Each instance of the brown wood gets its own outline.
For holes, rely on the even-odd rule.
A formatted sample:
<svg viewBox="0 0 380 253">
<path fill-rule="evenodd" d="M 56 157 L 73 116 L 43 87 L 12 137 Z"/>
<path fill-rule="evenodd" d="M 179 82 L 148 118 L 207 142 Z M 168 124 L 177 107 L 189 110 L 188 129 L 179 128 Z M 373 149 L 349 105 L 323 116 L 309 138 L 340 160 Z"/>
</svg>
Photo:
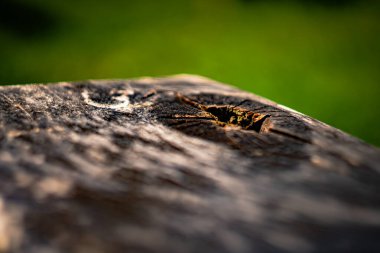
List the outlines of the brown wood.
<svg viewBox="0 0 380 253">
<path fill-rule="evenodd" d="M 0 88 L 0 252 L 216 252 L 319 252 L 380 251 L 380 153 L 378 149 L 321 122 L 255 95 L 200 77 L 183 75 L 166 78 L 145 78 L 134 80 L 90 81 L 44 85 L 10 86 Z"/>
</svg>

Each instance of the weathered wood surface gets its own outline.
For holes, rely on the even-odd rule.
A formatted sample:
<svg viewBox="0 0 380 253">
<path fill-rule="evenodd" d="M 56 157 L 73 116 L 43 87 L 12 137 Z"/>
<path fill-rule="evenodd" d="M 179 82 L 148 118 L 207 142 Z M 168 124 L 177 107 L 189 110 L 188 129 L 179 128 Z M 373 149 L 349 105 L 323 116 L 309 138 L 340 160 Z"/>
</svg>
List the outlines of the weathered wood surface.
<svg viewBox="0 0 380 253">
<path fill-rule="evenodd" d="M 193 76 L 177 76 L 169 78 L 110 81 L 88 81 L 47 85 L 0 87 L 0 252 L 7 252 L 213 252 L 319 252 L 380 251 L 380 154 L 379 150 L 328 125 L 259 97 L 207 79 Z"/>
</svg>

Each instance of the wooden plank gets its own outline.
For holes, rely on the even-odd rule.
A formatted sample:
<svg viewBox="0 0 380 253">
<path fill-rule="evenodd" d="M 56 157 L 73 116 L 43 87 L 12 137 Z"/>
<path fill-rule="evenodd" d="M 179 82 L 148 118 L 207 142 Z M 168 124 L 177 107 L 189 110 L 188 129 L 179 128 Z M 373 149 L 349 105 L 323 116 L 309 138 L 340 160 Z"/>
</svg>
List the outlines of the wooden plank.
<svg viewBox="0 0 380 253">
<path fill-rule="evenodd" d="M 128 80 L 68 82 L 46 85 L 9 86 L 0 88 L 0 252 L 264 252 L 319 252 L 380 251 L 380 175 L 380 154 L 379 150 L 337 129 L 260 97 L 202 77 L 182 75 L 165 78 L 147 78 Z"/>
</svg>

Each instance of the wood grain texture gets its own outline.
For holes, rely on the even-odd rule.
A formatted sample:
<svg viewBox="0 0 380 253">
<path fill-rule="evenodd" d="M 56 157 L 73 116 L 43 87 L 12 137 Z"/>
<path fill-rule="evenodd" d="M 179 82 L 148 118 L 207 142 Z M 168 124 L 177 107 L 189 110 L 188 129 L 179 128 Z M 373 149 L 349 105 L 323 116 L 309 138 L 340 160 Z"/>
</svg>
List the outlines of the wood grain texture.
<svg viewBox="0 0 380 253">
<path fill-rule="evenodd" d="M 260 97 L 202 77 L 182 75 L 165 78 L 147 78 L 128 80 L 69 82 L 45 85 L 9 86 L 0 88 L 0 252 L 158 252 L 216 252 L 349 252 L 380 251 L 380 150 L 321 122 Z"/>
</svg>

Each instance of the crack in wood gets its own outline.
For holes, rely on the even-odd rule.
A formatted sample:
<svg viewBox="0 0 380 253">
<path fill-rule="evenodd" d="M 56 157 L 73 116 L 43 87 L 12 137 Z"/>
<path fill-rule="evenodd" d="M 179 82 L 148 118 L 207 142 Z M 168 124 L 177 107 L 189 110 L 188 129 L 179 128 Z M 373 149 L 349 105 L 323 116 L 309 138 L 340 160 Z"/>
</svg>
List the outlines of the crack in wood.
<svg viewBox="0 0 380 253">
<path fill-rule="evenodd" d="M 305 143 L 312 144 L 311 140 L 307 139 L 304 138 L 291 133 L 286 132 L 278 129 L 270 128 L 269 127 L 268 131 L 276 134 L 284 136 L 288 138 L 294 139 Z"/>
<path fill-rule="evenodd" d="M 176 97 L 182 103 L 189 105 L 202 111 L 208 115 L 215 123 L 221 126 L 237 126 L 243 129 L 248 130 L 253 130 L 259 133 L 263 124 L 265 120 L 269 118 L 272 115 L 254 112 L 243 108 L 239 107 L 239 105 L 234 106 L 230 105 L 207 105 L 201 104 L 185 96 L 178 93 Z"/>
</svg>

